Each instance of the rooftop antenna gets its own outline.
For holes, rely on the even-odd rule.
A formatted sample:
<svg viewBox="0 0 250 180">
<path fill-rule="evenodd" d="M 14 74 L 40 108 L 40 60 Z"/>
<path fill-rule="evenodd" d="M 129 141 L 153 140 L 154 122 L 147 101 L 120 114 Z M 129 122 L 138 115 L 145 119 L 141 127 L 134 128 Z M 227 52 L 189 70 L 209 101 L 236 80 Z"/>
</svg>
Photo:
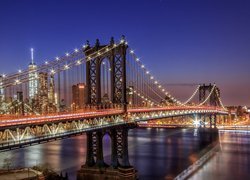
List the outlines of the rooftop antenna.
<svg viewBox="0 0 250 180">
<path fill-rule="evenodd" d="M 31 50 L 31 54 L 32 66 L 34 63 L 34 58 L 33 54 L 34 50 L 33 48 L 29 49 Z"/>
</svg>

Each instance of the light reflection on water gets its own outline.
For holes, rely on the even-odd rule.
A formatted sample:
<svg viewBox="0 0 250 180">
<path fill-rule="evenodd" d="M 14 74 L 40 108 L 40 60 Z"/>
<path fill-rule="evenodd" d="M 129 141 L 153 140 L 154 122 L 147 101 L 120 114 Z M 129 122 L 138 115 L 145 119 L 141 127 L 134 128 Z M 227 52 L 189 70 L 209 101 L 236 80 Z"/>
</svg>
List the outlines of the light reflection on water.
<svg viewBox="0 0 250 180">
<path fill-rule="evenodd" d="M 250 132 L 246 133 L 224 132 L 220 134 L 220 144 L 221 150 L 207 163 L 196 173 L 189 179 L 195 180 L 199 180 L 224 179 L 222 180 L 250 179 L 249 169 L 250 165 Z"/>
<path fill-rule="evenodd" d="M 186 168 L 197 159 L 201 150 L 199 144 L 197 133 L 193 130 L 189 129 L 160 129 L 149 128 L 145 129 L 134 129 L 129 131 L 129 145 L 130 163 L 135 166 L 139 173 L 139 179 L 172 179 Z M 3 159 L 7 157 L 12 158 L 14 167 L 29 167 L 38 164 L 49 164 L 52 168 L 58 172 L 68 172 L 70 179 L 75 179 L 77 171 L 85 161 L 86 151 L 86 135 L 81 136 L 29 147 L 23 149 L 0 153 L 0 166 L 2 166 Z M 221 137 L 222 155 L 227 157 L 226 163 L 234 155 L 227 152 L 229 151 L 244 152 L 241 158 L 249 168 L 250 165 L 248 157 L 247 161 L 244 155 L 248 155 L 250 152 L 250 144 L 249 139 L 250 133 L 248 136 L 229 133 L 224 133 L 220 135 Z M 109 163 L 111 158 L 110 153 L 110 139 L 106 134 L 103 139 L 104 147 L 104 158 L 106 163 Z M 242 143 L 247 146 L 240 146 L 241 142 Z M 220 160 L 215 162 L 220 164 Z M 206 164 L 209 165 L 210 161 Z"/>
</svg>

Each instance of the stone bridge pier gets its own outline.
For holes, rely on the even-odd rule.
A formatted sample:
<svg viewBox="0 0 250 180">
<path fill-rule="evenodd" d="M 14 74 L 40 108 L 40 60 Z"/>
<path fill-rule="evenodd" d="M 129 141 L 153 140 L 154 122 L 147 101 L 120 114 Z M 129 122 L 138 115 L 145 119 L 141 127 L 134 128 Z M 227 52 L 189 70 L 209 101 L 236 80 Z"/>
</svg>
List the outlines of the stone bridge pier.
<svg viewBox="0 0 250 180">
<path fill-rule="evenodd" d="M 200 116 L 202 123 L 200 123 L 200 126 L 198 130 L 200 139 L 200 142 L 201 146 L 205 146 L 217 141 L 218 140 L 218 136 L 217 119 L 217 115 L 215 114 L 204 114 Z"/>
<path fill-rule="evenodd" d="M 129 162 L 128 143 L 128 130 L 136 126 L 134 125 L 128 125 L 118 126 L 107 129 L 102 129 L 94 131 L 90 131 L 86 133 L 87 139 L 86 161 L 77 174 L 77 180 L 102 180 L 106 179 L 113 180 L 132 180 L 137 179 L 137 171 L 131 166 Z M 105 134 L 109 134 L 111 141 L 111 161 L 109 165 L 104 161 L 103 152 L 103 143 L 102 139 Z"/>
</svg>

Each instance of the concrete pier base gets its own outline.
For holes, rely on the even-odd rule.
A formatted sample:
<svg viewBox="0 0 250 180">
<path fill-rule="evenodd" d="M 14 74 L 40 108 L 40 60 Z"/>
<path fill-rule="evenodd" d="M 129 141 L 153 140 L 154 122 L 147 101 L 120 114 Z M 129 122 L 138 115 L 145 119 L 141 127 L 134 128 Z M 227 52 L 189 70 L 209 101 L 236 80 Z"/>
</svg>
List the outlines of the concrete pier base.
<svg viewBox="0 0 250 180">
<path fill-rule="evenodd" d="M 82 166 L 82 167 L 77 173 L 77 180 L 134 180 L 138 179 L 137 172 L 133 167 L 125 167 L 127 168 L 118 167 L 117 169 L 111 168 L 104 168 L 92 167 Z"/>
<path fill-rule="evenodd" d="M 218 141 L 219 133 L 218 129 L 216 128 L 200 128 L 198 129 L 200 140 L 200 144 L 204 146 L 205 146 L 214 142 Z"/>
</svg>

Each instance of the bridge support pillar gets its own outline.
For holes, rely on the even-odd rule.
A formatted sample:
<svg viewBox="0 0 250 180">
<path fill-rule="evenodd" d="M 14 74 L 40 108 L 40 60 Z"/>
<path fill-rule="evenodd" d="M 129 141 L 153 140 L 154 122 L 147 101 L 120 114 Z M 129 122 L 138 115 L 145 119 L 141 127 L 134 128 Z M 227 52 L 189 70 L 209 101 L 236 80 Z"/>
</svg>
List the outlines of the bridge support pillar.
<svg viewBox="0 0 250 180">
<path fill-rule="evenodd" d="M 215 114 L 211 114 L 213 115 L 210 115 L 210 128 L 217 128 L 217 116 Z"/>
<path fill-rule="evenodd" d="M 90 166 L 94 166 L 95 162 L 94 160 L 93 145 L 92 132 L 88 132 L 86 133 L 87 139 L 87 146 L 86 161 L 85 166 L 92 167 Z"/>
<path fill-rule="evenodd" d="M 99 130 L 95 132 L 96 136 L 96 155 L 94 153 L 95 149 L 93 139 L 93 133 L 88 131 L 87 136 L 87 154 L 86 161 L 85 165 L 81 167 L 77 174 L 77 180 L 101 180 L 106 179 L 115 180 L 119 179 L 124 180 L 133 180 L 137 179 L 137 171 L 131 166 L 129 162 L 128 143 L 128 131 L 130 127 L 122 126 L 118 128 L 107 129 L 103 130 Z M 103 147 L 102 140 L 103 136 L 106 132 L 110 135 L 111 139 L 111 161 L 110 166 L 105 163 L 103 157 Z M 96 162 L 94 160 L 94 156 L 96 156 Z M 119 164 L 119 159 L 121 161 Z"/>
<path fill-rule="evenodd" d="M 123 129 L 122 134 L 123 139 L 122 137 L 122 142 L 123 148 L 122 148 L 123 150 L 122 161 L 122 165 L 125 167 L 130 167 L 129 159 L 128 148 L 128 129 Z"/>
<path fill-rule="evenodd" d="M 111 167 L 117 169 L 119 165 L 118 156 L 117 150 L 118 152 L 117 143 L 117 131 L 114 129 L 112 129 L 111 132 L 111 147 L 112 145 L 111 149 L 112 147 L 111 158 Z"/>
<path fill-rule="evenodd" d="M 228 116 L 224 115 L 223 117 L 222 115 L 223 121 L 224 124 L 228 123 Z"/>
<path fill-rule="evenodd" d="M 200 122 L 200 127 L 205 128 L 206 128 L 206 115 L 200 115 L 201 123 Z"/>
<path fill-rule="evenodd" d="M 215 114 L 209 115 L 204 114 L 203 117 L 205 120 L 207 115 L 208 119 L 209 119 L 209 127 L 206 127 L 204 122 L 204 125 L 199 127 L 198 132 L 199 130 L 200 144 L 202 147 L 206 146 L 215 142 L 217 142 L 218 138 L 217 120 L 217 118 Z"/>
<path fill-rule="evenodd" d="M 103 145 L 102 141 L 103 135 L 101 131 L 97 131 L 96 134 L 96 140 L 97 142 L 96 147 L 97 145 L 96 150 L 96 166 L 101 168 L 106 166 L 104 162 L 103 155 Z"/>
</svg>

